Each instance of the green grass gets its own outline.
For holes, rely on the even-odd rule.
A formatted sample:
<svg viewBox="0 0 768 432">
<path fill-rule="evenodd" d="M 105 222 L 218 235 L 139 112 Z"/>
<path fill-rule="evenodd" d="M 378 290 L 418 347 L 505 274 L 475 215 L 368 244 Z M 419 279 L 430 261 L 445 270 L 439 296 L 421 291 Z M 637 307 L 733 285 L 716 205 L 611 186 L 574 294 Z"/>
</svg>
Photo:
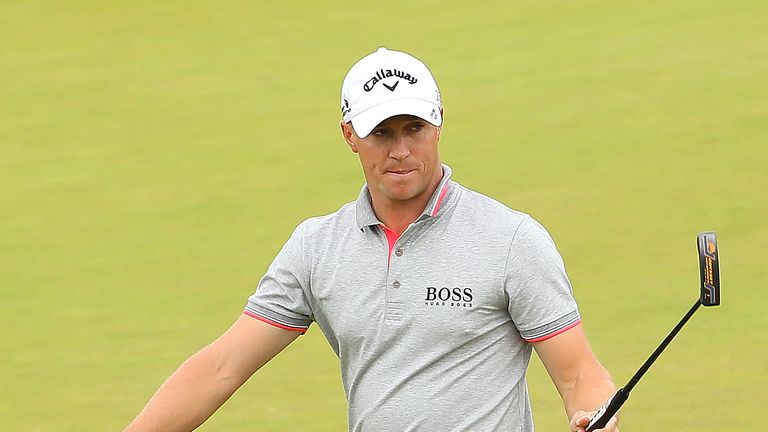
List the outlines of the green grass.
<svg viewBox="0 0 768 432">
<path fill-rule="evenodd" d="M 189 355 L 216 337 L 237 317 L 263 271 L 295 225 L 308 216 L 330 212 L 356 197 L 363 180 L 355 156 L 346 149 L 339 132 L 338 94 L 342 77 L 353 61 L 381 45 L 410 51 L 429 63 L 443 90 L 447 118 L 440 151 L 460 182 L 538 217 L 553 234 L 565 259 L 594 349 L 619 383 L 624 383 L 696 298 L 697 276 L 694 240 L 697 231 L 717 230 L 723 262 L 723 307 L 700 311 L 639 385 L 623 411 L 622 430 L 764 430 L 768 424 L 759 414 L 766 405 L 766 316 L 760 295 L 766 272 L 768 157 L 768 35 L 763 24 L 768 8 L 764 1 L 626 1 L 482 2 L 375 2 L 330 6 L 321 2 L 177 2 L 6 1 L 0 5 L 0 216 L 0 431 L 120 430 L 134 416 L 165 377 Z M 335 357 L 316 326 L 249 381 L 201 430 L 344 430 L 346 422 L 345 404 Z M 541 365 L 535 360 L 529 376 L 538 430 L 566 430 L 560 401 Z"/>
</svg>

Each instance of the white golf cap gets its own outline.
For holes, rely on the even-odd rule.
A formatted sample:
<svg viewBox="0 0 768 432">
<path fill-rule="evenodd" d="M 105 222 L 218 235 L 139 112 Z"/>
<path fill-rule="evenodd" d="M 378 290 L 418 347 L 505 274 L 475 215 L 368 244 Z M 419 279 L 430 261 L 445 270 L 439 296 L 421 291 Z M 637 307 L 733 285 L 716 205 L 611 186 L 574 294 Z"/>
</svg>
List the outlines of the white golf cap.
<svg viewBox="0 0 768 432">
<path fill-rule="evenodd" d="M 342 84 L 341 109 L 344 122 L 351 122 L 355 133 L 363 139 L 380 123 L 388 118 L 398 115 L 411 115 L 419 117 L 436 126 L 440 126 L 442 122 L 440 93 L 434 78 L 425 64 L 416 58 L 406 53 L 387 49 L 382 47 L 355 63 L 346 75 Z"/>
</svg>

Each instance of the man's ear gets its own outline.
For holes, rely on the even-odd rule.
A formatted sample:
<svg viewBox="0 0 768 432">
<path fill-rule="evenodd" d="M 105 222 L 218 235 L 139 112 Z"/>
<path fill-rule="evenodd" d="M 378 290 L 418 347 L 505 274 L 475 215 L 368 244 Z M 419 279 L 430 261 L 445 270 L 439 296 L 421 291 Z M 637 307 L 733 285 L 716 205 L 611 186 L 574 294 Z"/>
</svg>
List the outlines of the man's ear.
<svg viewBox="0 0 768 432">
<path fill-rule="evenodd" d="M 350 122 L 349 124 L 342 121 L 340 123 L 342 134 L 347 144 L 350 148 L 353 153 L 358 153 L 358 149 L 356 144 L 353 138 L 357 137 L 356 136 Z"/>
<path fill-rule="evenodd" d="M 445 122 L 444 115 L 444 109 L 441 105 L 440 109 L 441 117 L 442 121 L 441 124 L 442 125 L 437 128 L 438 140 L 440 139 L 441 134 L 443 126 Z"/>
</svg>

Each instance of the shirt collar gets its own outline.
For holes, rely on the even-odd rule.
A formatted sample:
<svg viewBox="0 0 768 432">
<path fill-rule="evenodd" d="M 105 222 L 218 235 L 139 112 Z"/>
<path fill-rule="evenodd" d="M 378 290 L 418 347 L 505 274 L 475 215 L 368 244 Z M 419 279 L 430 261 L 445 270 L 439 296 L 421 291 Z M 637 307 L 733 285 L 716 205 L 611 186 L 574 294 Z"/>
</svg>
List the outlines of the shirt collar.
<svg viewBox="0 0 768 432">
<path fill-rule="evenodd" d="M 454 188 L 453 184 L 450 180 L 452 175 L 452 169 L 448 166 L 442 163 L 443 176 L 437 187 L 417 221 L 433 217 L 438 217 L 443 204 L 452 193 Z M 380 225 L 381 223 L 376 216 L 372 207 L 370 193 L 367 184 L 364 185 L 356 202 L 356 219 L 358 228 L 362 229 L 367 226 Z"/>
</svg>

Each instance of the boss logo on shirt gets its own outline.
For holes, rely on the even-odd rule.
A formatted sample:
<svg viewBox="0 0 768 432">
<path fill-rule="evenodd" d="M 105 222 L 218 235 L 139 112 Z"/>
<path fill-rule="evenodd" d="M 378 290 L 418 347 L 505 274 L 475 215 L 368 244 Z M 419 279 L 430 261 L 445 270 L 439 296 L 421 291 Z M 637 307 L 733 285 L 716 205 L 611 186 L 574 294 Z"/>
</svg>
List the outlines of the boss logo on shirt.
<svg viewBox="0 0 768 432">
<path fill-rule="evenodd" d="M 449 287 L 439 287 L 429 286 L 431 287 L 426 287 L 425 306 L 455 307 L 470 308 L 472 307 L 473 296 L 471 288 Z"/>
</svg>

